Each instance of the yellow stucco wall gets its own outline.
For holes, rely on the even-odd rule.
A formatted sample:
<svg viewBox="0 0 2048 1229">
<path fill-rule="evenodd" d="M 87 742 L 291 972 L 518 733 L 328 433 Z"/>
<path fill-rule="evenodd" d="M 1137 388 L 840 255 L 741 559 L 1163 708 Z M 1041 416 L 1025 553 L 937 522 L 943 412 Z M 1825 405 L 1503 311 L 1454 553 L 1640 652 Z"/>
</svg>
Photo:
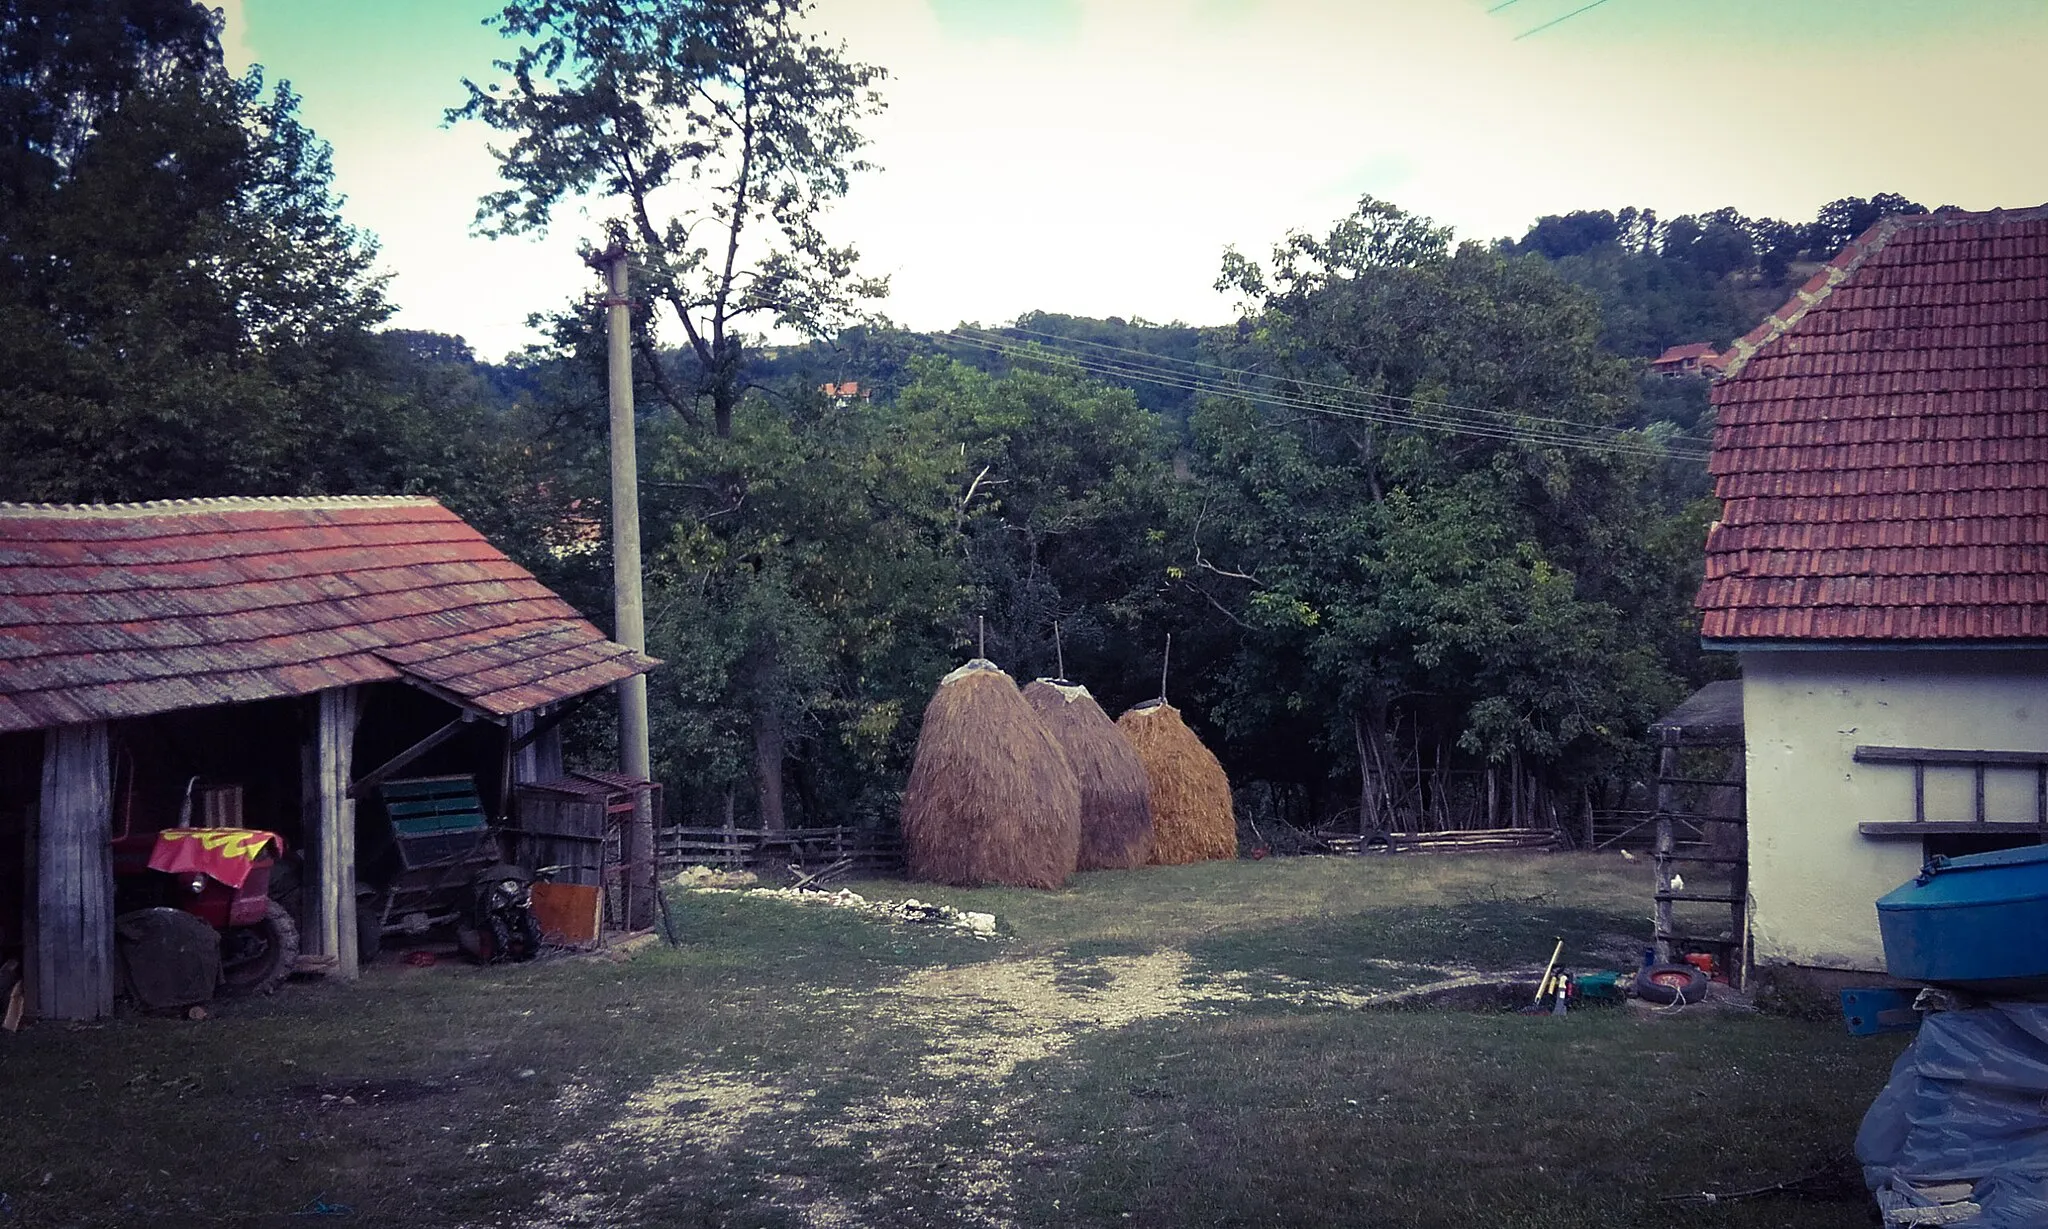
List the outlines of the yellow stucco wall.
<svg viewBox="0 0 2048 1229">
<path fill-rule="evenodd" d="M 1913 818 L 1912 770 L 1906 765 L 1856 764 L 1851 756 L 1856 745 L 2048 751 L 2048 651 L 1750 651 L 1742 653 L 1747 764 L 1752 948 L 1755 962 L 1869 971 L 1885 968 L 1873 901 L 1916 874 L 1923 855 L 1920 841 L 1863 837 L 1858 822 Z M 1993 770 L 1987 779 L 1987 816 L 1992 819 L 2032 819 L 2036 784 L 2031 770 Z M 1973 779 L 1968 769 L 1928 770 L 1926 819 L 1973 819 Z"/>
</svg>

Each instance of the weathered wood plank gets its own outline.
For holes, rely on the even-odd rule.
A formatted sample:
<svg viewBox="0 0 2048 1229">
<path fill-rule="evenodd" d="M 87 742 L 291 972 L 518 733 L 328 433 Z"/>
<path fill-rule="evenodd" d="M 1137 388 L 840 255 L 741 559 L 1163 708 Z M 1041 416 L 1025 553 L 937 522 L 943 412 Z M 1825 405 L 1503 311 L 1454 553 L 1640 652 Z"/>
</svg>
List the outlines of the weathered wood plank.
<svg viewBox="0 0 2048 1229">
<path fill-rule="evenodd" d="M 1980 764 L 2026 767 L 2048 764 L 2048 751 L 2027 751 L 1924 748 L 1859 745 L 1854 749 L 1853 758 L 1858 763 L 1923 763 L 1931 766 L 1968 767 Z"/>
<path fill-rule="evenodd" d="M 354 737 L 361 706 L 360 687 L 327 689 L 312 697 L 313 725 L 302 753 L 302 815 L 306 837 L 306 891 L 302 908 L 302 952 L 334 959 L 333 975 L 351 980 L 360 974 L 355 895 L 356 845 L 355 800 L 349 787 Z"/>
<path fill-rule="evenodd" d="M 28 1009 L 37 1017 L 56 1020 L 92 1020 L 111 1014 L 114 998 L 111 839 L 111 787 L 108 725 L 102 722 L 60 727 L 45 731 L 40 803 L 34 848 L 36 933 L 27 967 Z"/>
<path fill-rule="evenodd" d="M 1871 821 L 1859 823 L 1859 832 L 1865 836 L 1884 838 L 1898 837 L 1916 839 L 1926 835 L 2025 835 L 2048 836 L 2048 825 L 2017 821 Z"/>
</svg>

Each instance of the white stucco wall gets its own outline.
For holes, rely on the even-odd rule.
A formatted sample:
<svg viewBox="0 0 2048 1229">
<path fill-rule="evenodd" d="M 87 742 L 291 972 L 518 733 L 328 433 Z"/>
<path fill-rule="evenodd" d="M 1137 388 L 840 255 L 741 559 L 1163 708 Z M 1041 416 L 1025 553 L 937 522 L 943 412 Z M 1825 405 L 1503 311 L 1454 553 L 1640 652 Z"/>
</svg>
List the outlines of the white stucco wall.
<svg viewBox="0 0 2048 1229">
<path fill-rule="evenodd" d="M 1858 764 L 1851 758 L 1856 745 L 2048 751 L 2048 652 L 1955 650 L 1862 651 L 1747 651 L 1742 653 L 1747 759 L 1752 949 L 1755 962 L 1865 971 L 1885 968 L 1873 901 L 1916 874 L 1924 854 L 1919 840 L 1864 838 L 1859 822 L 1913 819 L 1912 769 L 1908 765 Z M 1973 776 L 1968 769 L 1928 769 L 1926 819 L 1973 819 Z M 1990 819 L 2032 819 L 2036 784 L 2031 770 L 1993 770 L 1987 778 L 1986 807 Z"/>
</svg>

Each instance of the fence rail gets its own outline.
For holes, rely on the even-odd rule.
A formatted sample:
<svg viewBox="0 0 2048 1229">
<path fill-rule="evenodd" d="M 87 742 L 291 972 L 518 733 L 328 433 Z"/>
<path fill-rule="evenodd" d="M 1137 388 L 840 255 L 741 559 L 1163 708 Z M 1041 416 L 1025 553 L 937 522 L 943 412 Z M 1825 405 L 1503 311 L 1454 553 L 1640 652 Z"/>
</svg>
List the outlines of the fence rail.
<svg viewBox="0 0 2048 1229">
<path fill-rule="evenodd" d="M 816 866 L 849 860 L 849 871 L 894 873 L 904 866 L 900 835 L 848 827 L 773 830 L 671 826 L 656 831 L 657 852 L 664 874 L 686 866 L 703 865 L 721 869 L 750 869 Z"/>
</svg>

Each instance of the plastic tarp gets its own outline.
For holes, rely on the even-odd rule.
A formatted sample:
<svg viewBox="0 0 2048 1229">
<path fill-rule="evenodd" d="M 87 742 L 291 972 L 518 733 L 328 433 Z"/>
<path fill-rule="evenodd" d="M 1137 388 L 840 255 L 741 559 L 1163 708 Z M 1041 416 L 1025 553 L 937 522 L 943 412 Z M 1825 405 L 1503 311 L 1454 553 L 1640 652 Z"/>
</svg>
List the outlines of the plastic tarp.
<svg viewBox="0 0 2048 1229">
<path fill-rule="evenodd" d="M 1929 1208 L 1941 1201 L 1924 1193 L 1930 1186 L 1970 1183 L 1969 1201 L 1982 1208 L 1978 1217 L 1954 1222 L 1980 1229 L 2040 1229 L 2048 1224 L 2048 1002 L 1991 1002 L 1981 1006 L 1928 1012 L 1915 1039 L 1896 1062 L 1887 1085 L 1867 1112 L 1855 1143 L 1867 1183 L 1892 1223 L 1916 1223 L 1908 1208 Z"/>
</svg>

